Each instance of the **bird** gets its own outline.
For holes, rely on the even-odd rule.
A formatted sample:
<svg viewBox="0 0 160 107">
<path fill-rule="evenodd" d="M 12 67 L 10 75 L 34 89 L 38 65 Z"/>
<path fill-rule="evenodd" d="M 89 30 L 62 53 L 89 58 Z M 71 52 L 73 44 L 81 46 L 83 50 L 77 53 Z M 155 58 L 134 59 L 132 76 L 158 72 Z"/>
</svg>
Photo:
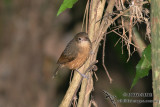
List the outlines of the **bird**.
<svg viewBox="0 0 160 107">
<path fill-rule="evenodd" d="M 89 38 L 87 33 L 85 32 L 80 32 L 76 34 L 73 39 L 69 42 L 59 58 L 57 62 L 58 65 L 59 63 L 59 65 L 56 70 L 56 74 L 57 76 L 57 72 L 62 68 L 68 68 L 68 69 L 77 71 L 82 77 L 87 78 L 85 74 L 80 73 L 78 70 L 80 67 L 84 65 L 84 64 L 87 60 L 88 59 L 92 49 L 92 44 Z M 54 75 L 53 78 L 55 77 Z"/>
</svg>

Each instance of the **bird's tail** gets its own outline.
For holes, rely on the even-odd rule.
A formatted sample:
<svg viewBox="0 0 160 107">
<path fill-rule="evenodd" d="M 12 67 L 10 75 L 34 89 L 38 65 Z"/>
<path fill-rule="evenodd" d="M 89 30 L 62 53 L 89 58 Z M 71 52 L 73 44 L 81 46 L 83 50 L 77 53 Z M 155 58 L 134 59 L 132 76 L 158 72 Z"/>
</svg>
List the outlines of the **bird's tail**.
<svg viewBox="0 0 160 107">
<path fill-rule="evenodd" d="M 60 65 L 59 65 L 54 72 L 53 76 L 52 77 L 53 80 L 57 75 L 60 68 Z"/>
</svg>

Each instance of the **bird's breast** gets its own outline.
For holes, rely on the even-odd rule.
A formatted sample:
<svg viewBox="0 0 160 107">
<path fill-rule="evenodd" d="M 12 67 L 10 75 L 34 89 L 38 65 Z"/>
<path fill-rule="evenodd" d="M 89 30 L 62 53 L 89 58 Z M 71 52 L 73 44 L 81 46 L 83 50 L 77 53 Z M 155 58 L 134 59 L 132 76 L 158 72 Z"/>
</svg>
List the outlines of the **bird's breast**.
<svg viewBox="0 0 160 107">
<path fill-rule="evenodd" d="M 91 49 L 90 46 L 83 46 L 85 47 L 80 47 L 80 49 L 76 58 L 72 61 L 65 64 L 68 68 L 73 70 L 76 69 L 80 68 L 86 61 L 88 58 L 90 54 Z"/>
</svg>

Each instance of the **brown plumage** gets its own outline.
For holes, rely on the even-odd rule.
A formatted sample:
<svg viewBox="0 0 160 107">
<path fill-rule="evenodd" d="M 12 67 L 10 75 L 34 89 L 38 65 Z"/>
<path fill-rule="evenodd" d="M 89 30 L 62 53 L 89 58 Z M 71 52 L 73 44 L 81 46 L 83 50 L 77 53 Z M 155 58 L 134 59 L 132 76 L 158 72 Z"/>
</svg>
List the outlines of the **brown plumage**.
<svg viewBox="0 0 160 107">
<path fill-rule="evenodd" d="M 87 33 L 83 32 L 81 32 L 77 34 L 76 35 L 68 44 L 58 60 L 59 67 L 56 69 L 56 73 L 60 68 L 65 67 L 66 67 L 71 70 L 76 70 L 78 69 L 85 63 L 89 56 L 90 55 L 92 46 L 91 43 L 90 39 L 88 37 Z"/>
</svg>

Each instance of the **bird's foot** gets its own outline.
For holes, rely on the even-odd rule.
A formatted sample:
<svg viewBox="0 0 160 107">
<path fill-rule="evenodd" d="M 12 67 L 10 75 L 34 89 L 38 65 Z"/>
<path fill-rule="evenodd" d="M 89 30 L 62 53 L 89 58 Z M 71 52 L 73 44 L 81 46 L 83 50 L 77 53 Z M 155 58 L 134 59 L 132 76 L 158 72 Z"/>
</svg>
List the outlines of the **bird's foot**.
<svg viewBox="0 0 160 107">
<path fill-rule="evenodd" d="M 89 77 L 87 75 L 83 74 L 76 69 L 77 72 L 84 78 L 89 79 Z"/>
</svg>

